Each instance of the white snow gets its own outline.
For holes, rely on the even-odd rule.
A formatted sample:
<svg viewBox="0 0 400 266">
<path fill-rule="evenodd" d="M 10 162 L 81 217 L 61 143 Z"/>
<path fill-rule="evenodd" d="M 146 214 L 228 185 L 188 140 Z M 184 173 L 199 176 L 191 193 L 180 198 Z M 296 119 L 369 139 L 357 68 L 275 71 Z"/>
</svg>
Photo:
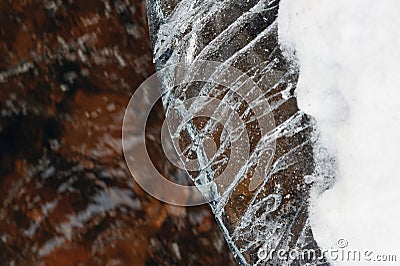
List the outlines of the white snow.
<svg viewBox="0 0 400 266">
<path fill-rule="evenodd" d="M 339 170 L 335 184 L 332 189 L 313 197 L 310 210 L 313 233 L 319 245 L 323 248 L 337 247 L 337 240 L 343 238 L 347 240 L 351 249 L 370 250 L 377 254 L 397 254 L 397 264 L 400 260 L 400 158 L 399 154 L 400 140 L 400 14 L 400 1 L 396 0 L 373 1 L 367 0 L 282 0 L 279 15 L 279 33 L 281 43 L 289 57 L 295 50 L 300 66 L 300 77 L 297 90 L 299 106 L 302 110 L 316 118 L 322 134 L 321 145 L 327 147 L 337 157 Z M 348 261 L 337 261 L 336 265 L 348 264 Z M 396 265 L 386 262 L 377 265 Z M 359 266 L 366 262 L 357 262 Z"/>
</svg>

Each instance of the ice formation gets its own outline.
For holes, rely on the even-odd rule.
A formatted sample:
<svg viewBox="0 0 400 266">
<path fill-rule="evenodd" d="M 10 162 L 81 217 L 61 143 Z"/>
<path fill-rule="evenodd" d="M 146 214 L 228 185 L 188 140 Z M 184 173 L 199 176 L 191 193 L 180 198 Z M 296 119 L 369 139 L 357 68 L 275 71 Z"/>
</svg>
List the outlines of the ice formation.
<svg viewBox="0 0 400 266">
<path fill-rule="evenodd" d="M 298 72 L 296 60 L 284 56 L 278 40 L 278 27 L 277 18 L 280 2 L 276 0 L 245 1 L 237 0 L 216 1 L 212 0 L 184 0 L 178 1 L 156 0 L 147 0 L 150 31 L 154 53 L 154 60 L 158 70 L 169 65 L 185 62 L 189 65 L 198 60 L 208 60 L 220 62 L 227 67 L 234 67 L 245 73 L 260 87 L 269 103 L 275 123 L 275 128 L 261 136 L 256 121 L 252 120 L 252 111 L 247 115 L 243 115 L 251 103 L 245 104 L 232 93 L 223 88 L 207 83 L 196 83 L 183 88 L 171 88 L 171 77 L 167 75 L 160 76 L 161 83 L 170 90 L 164 94 L 163 101 L 167 114 L 173 104 L 191 97 L 212 96 L 230 103 L 243 118 L 250 141 L 251 158 L 240 168 L 243 172 L 238 172 L 228 188 L 214 190 L 218 195 L 218 200 L 212 201 L 210 205 L 221 228 L 238 262 L 244 265 L 253 265 L 269 263 L 282 265 L 296 263 L 303 265 L 308 263 L 319 264 L 327 264 L 323 258 L 284 260 L 274 256 L 271 261 L 264 261 L 256 255 L 260 248 L 291 250 L 318 249 L 309 226 L 308 207 L 309 192 L 313 184 L 307 181 L 314 171 L 313 150 L 312 146 L 314 130 L 309 116 L 298 109 L 295 94 Z M 197 185 L 215 180 L 226 164 L 221 159 L 229 157 L 230 149 L 229 145 L 217 145 L 221 156 L 204 170 L 188 172 Z M 265 143 L 275 143 L 276 149 L 269 168 L 265 173 L 256 173 L 262 176 L 264 182 L 254 190 L 248 188 L 254 166 L 265 162 L 260 152 L 265 151 Z M 192 121 L 184 126 L 185 143 L 196 143 L 204 127 L 218 132 L 218 125 L 210 119 L 203 121 Z M 194 155 L 199 161 L 208 161 L 204 147 L 199 146 Z M 224 137 L 223 130 L 215 135 Z"/>
</svg>

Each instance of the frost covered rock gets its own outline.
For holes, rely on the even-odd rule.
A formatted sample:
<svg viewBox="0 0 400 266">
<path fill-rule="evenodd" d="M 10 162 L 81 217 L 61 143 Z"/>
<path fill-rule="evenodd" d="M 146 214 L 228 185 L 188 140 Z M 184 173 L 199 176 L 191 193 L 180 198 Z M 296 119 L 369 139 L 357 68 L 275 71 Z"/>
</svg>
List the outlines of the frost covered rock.
<svg viewBox="0 0 400 266">
<path fill-rule="evenodd" d="M 220 62 L 223 67 L 219 71 L 233 67 L 245 73 L 260 88 L 269 108 L 265 113 L 273 118 L 274 125 L 269 132 L 261 132 L 258 119 L 252 119 L 259 102 L 248 103 L 226 88 L 205 82 L 194 82 L 185 87 L 175 88 L 167 75 L 161 76 L 160 81 L 169 93 L 164 94 L 163 101 L 167 114 L 176 103 L 190 98 L 204 96 L 213 97 L 230 104 L 243 120 L 245 125 L 241 130 L 245 130 L 249 137 L 250 157 L 240 168 L 227 186 L 221 187 L 216 182 L 210 205 L 230 247 L 239 263 L 244 265 L 271 264 L 276 265 L 297 263 L 303 265 L 308 263 L 319 264 L 326 263 L 324 258 L 298 259 L 282 258 L 273 253 L 270 260 L 260 256 L 260 248 L 268 252 L 281 249 L 287 251 L 294 250 L 300 253 L 303 249 L 315 249 L 318 255 L 319 250 L 313 238 L 308 221 L 308 200 L 313 181 L 311 176 L 314 172 L 312 137 L 314 130 L 310 118 L 298 109 L 295 91 L 298 78 L 298 70 L 295 60 L 291 61 L 285 57 L 279 45 L 277 20 L 279 1 L 269 0 L 253 1 L 244 1 L 184 0 L 180 1 L 156 0 L 147 0 L 147 6 L 155 63 L 159 70 L 166 66 L 183 62 L 189 66 L 194 62 L 205 60 Z M 197 186 L 212 182 L 223 172 L 232 151 L 230 144 L 225 142 L 234 131 L 231 127 L 226 131 L 212 119 L 191 119 L 185 126 L 182 132 L 182 151 L 189 147 L 205 134 L 209 134 L 215 137 L 217 157 L 210 158 L 202 145 L 194 150 L 188 149 L 186 155 L 192 159 L 203 160 L 206 167 L 196 171 L 188 171 Z M 251 179 L 261 177 L 262 183 L 251 188 Z M 265 165 L 265 172 L 254 170 L 261 164 Z M 264 154 L 272 144 L 274 148 L 273 153 Z M 187 112 L 194 111 L 189 108 Z M 224 112 L 230 112 L 229 108 Z"/>
</svg>

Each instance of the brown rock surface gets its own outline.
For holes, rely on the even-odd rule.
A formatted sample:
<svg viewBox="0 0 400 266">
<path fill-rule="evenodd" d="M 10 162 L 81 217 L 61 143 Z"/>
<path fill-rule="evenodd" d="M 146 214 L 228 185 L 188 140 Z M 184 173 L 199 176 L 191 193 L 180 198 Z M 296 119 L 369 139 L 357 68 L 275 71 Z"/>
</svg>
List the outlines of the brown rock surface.
<svg viewBox="0 0 400 266">
<path fill-rule="evenodd" d="M 224 265 L 234 264 L 232 257 L 208 207 L 204 206 L 193 208 L 175 207 L 164 204 L 146 194 L 131 178 L 122 155 L 121 140 L 121 125 L 125 107 L 134 89 L 147 77 L 154 72 L 146 22 L 144 1 L 137 0 L 125 1 L 4 1 L 0 2 L 0 225 L 0 265 L 30 265 L 40 261 L 42 265 Z M 153 115 L 149 125 L 149 134 L 158 134 L 161 115 Z M 168 163 L 158 160 L 158 166 L 167 176 L 173 173 Z M 150 149 L 156 153 L 159 149 L 157 143 L 150 143 Z"/>
</svg>

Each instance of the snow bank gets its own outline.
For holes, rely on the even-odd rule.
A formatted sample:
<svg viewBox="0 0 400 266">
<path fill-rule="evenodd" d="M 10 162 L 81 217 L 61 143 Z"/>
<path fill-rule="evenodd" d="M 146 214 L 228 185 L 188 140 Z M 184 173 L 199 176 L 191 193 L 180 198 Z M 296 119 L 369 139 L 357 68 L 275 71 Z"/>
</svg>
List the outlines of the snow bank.
<svg viewBox="0 0 400 266">
<path fill-rule="evenodd" d="M 400 1 L 396 0 L 374 1 L 370 0 L 281 0 L 279 19 L 279 33 L 282 45 L 290 57 L 295 50 L 300 66 L 300 77 L 298 85 L 298 97 L 299 107 L 307 113 L 315 117 L 321 130 L 321 144 L 329 149 L 337 158 L 339 170 L 334 188 L 312 199 L 311 220 L 314 234 L 317 241 L 323 248 L 337 247 L 336 243 L 341 237 L 349 241 L 349 248 L 374 251 L 374 254 L 397 254 L 400 261 L 400 225 L 400 157 L 399 153 L 400 141 L 400 17 L 397 13 L 400 9 Z M 340 265 L 348 262 L 336 262 Z"/>
</svg>

